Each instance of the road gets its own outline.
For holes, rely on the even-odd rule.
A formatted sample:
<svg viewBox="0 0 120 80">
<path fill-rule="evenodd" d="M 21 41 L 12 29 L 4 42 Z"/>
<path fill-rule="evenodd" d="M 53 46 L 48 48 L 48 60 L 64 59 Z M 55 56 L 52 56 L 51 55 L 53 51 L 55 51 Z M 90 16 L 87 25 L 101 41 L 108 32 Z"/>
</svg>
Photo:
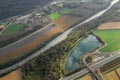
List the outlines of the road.
<svg viewBox="0 0 120 80">
<path fill-rule="evenodd" d="M 120 52 L 115 52 L 115 54 L 110 56 L 110 57 L 104 59 L 89 66 L 92 70 L 95 70 L 108 63 L 118 58 L 120 58 Z M 67 76 L 62 79 L 63 80 L 73 80 L 80 77 L 81 76 L 87 74 L 89 71 L 89 69 L 85 68 L 87 69 L 84 69 L 70 76 Z"/>
<path fill-rule="evenodd" d="M 46 46 L 39 50 L 35 53 L 31 55 L 17 63 L 4 69 L 0 70 L 0 75 L 7 73 L 9 71 L 11 71 L 18 68 L 19 67 L 20 67 L 26 63 L 30 60 L 38 56 L 50 48 L 54 46 L 60 42 L 66 39 L 68 34 L 73 30 L 76 28 L 77 28 L 86 23 L 87 23 L 92 20 L 101 16 L 110 9 L 113 5 L 119 1 L 120 0 L 116 0 L 112 1 L 110 6 L 107 8 L 97 13 L 89 18 L 85 20 L 73 27 L 64 32 L 60 35 L 48 43 Z M 40 31 L 42 35 L 44 32 L 45 31 L 47 31 L 43 29 L 43 30 Z M 7 47 L 5 47 L 6 49 L 2 48 L 4 49 L 2 53 L 1 52 L 1 56 L 5 50 L 6 51 Z M 10 48 L 12 47 L 9 47 L 10 46 L 15 45 L 17 42 L 15 43 L 14 44 L 7 46 Z M 46 28 L 49 30 L 51 30 L 51 28 Z M 39 36 L 40 34 L 39 32 L 39 35 L 36 31 L 35 35 L 37 33 Z M 85 72 L 89 70 L 84 71 L 84 69 L 82 75 L 84 72 L 87 73 Z M 36 38 L 34 36 L 31 37 Z M 17 46 L 21 45 L 23 44 L 20 44 Z M 52 26 L 51 26 L 52 28 L 54 27 Z M 22 42 L 21 39 L 20 42 Z M 34 35 L 33 33 L 32 35 Z M 18 40 L 18 44 L 19 42 Z M 25 43 L 24 41 L 23 43 Z"/>
<path fill-rule="evenodd" d="M 96 70 L 90 69 L 92 68 L 88 65 L 87 61 L 86 61 L 89 55 L 90 54 L 86 54 L 83 58 L 83 62 L 85 66 L 86 66 L 90 73 L 91 72 L 93 76 L 94 74 L 95 79 L 97 80 L 101 80 L 101 79 L 95 71 Z"/>
</svg>

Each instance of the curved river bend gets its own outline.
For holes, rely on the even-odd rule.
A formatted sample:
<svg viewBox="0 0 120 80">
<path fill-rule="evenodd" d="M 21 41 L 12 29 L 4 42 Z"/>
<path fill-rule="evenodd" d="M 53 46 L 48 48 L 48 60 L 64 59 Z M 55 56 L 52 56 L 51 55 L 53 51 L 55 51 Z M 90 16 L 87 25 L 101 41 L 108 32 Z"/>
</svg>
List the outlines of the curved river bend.
<svg viewBox="0 0 120 80">
<path fill-rule="evenodd" d="M 25 59 L 24 59 L 17 63 L 11 66 L 4 69 L 0 70 L 0 75 L 7 73 L 9 71 L 16 69 L 16 68 L 21 66 L 30 60 L 38 56 L 42 53 L 49 49 L 50 48 L 54 46 L 60 42 L 67 38 L 67 36 L 73 29 L 77 28 L 82 25 L 96 18 L 97 18 L 102 15 L 106 12 L 115 4 L 120 0 L 115 0 L 111 2 L 111 5 L 107 8 L 99 12 L 87 19 L 77 25 L 72 28 L 69 29 L 62 34 L 57 37 L 50 42 L 44 47 L 32 55 L 31 55 Z"/>
</svg>

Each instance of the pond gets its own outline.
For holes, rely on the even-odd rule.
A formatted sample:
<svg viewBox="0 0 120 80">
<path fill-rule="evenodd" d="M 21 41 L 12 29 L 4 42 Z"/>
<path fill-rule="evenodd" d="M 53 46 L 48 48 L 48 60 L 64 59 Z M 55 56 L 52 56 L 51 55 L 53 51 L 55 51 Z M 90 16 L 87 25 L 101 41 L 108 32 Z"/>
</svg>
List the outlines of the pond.
<svg viewBox="0 0 120 80">
<path fill-rule="evenodd" d="M 66 63 L 66 67 L 65 65 L 66 72 L 71 72 L 76 70 L 80 68 L 79 61 L 81 56 L 85 55 L 86 53 L 94 50 L 97 49 L 97 48 L 102 46 L 102 44 L 96 37 L 96 36 L 89 34 L 91 35 L 89 35 L 85 38 L 84 38 L 80 41 L 79 42 L 77 45 L 72 51 L 68 57 Z"/>
</svg>

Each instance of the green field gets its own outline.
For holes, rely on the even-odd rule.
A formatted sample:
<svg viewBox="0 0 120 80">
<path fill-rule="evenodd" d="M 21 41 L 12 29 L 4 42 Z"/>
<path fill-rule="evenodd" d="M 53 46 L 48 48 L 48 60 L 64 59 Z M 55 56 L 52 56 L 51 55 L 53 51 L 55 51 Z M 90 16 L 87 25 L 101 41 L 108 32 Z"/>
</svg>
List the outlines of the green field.
<svg viewBox="0 0 120 80">
<path fill-rule="evenodd" d="M 65 14 L 67 14 L 71 12 L 71 10 L 69 9 L 65 9 L 58 12 L 52 13 L 51 12 L 50 17 L 53 21 L 54 20 L 58 19 L 59 17 Z"/>
<path fill-rule="evenodd" d="M 111 52 L 115 51 L 120 50 L 120 30 L 96 30 L 92 31 L 95 32 L 106 44 L 106 46 L 101 49 L 100 50 L 100 51 L 105 52 Z"/>
<path fill-rule="evenodd" d="M 9 25 L 5 31 L 2 33 L 4 34 L 8 33 L 7 34 L 11 33 L 18 32 L 22 30 L 26 27 L 28 26 L 25 24 L 12 24 L 10 25 Z"/>
</svg>

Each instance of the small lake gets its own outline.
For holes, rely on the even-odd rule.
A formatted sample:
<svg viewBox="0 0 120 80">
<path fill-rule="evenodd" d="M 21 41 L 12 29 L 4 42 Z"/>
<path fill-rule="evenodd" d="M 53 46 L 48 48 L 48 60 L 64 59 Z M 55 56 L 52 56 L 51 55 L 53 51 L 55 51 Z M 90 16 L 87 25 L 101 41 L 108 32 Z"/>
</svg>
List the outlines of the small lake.
<svg viewBox="0 0 120 80">
<path fill-rule="evenodd" d="M 98 39 L 93 35 L 88 35 L 87 37 L 81 40 L 77 46 L 76 46 L 68 57 L 66 62 L 66 66 L 65 67 L 67 72 L 75 71 L 76 70 L 80 68 L 79 61 L 81 56 L 85 55 L 86 53 L 98 48 L 99 47 L 103 46 L 102 45 L 102 43 L 98 41 Z"/>
</svg>

